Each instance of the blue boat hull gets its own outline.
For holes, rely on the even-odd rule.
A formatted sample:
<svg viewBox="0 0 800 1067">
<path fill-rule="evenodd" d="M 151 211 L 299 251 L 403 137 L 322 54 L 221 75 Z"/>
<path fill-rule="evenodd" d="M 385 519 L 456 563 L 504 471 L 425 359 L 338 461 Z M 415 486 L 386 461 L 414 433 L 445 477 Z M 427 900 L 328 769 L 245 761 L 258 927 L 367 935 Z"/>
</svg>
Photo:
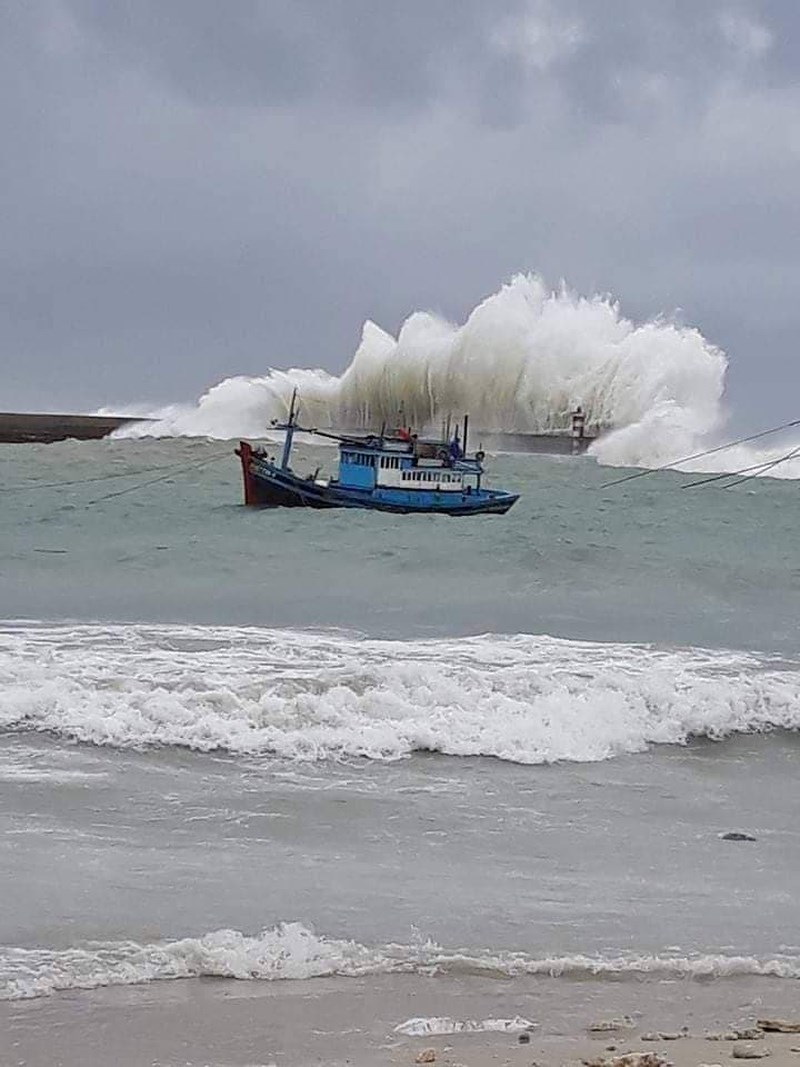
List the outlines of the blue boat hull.
<svg viewBox="0 0 800 1067">
<path fill-rule="evenodd" d="M 244 484 L 245 504 L 257 507 L 355 508 L 405 514 L 414 513 L 431 513 L 451 515 L 504 514 L 516 503 L 519 495 L 501 491 L 483 489 L 456 493 L 420 490 L 366 489 L 345 488 L 334 483 L 322 484 L 311 478 L 301 478 L 287 470 L 283 470 L 258 457 L 246 442 L 242 442 L 237 453 L 241 458 Z"/>
</svg>

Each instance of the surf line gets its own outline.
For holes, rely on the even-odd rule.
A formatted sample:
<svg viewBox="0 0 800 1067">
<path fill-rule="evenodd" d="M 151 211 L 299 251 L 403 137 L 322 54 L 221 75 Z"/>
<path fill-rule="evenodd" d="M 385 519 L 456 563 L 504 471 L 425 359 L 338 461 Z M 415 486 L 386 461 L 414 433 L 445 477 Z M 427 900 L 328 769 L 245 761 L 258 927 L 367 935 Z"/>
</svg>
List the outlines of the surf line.
<svg viewBox="0 0 800 1067">
<path fill-rule="evenodd" d="M 603 489 L 619 485 L 643 477 L 667 470 L 675 469 L 685 463 L 711 455 L 736 446 L 754 441 L 787 429 L 800 426 L 800 419 L 796 419 L 783 424 L 691 455 L 678 460 L 666 463 L 658 467 L 639 470 L 601 485 L 597 488 Z M 689 488 L 722 478 L 739 476 L 751 471 L 757 471 L 762 467 L 767 470 L 793 457 L 800 452 L 800 445 L 782 457 L 733 472 L 729 472 L 691 483 L 682 488 Z M 748 476 L 756 478 L 757 474 L 752 474 Z M 746 477 L 740 481 L 750 480 Z"/>
</svg>

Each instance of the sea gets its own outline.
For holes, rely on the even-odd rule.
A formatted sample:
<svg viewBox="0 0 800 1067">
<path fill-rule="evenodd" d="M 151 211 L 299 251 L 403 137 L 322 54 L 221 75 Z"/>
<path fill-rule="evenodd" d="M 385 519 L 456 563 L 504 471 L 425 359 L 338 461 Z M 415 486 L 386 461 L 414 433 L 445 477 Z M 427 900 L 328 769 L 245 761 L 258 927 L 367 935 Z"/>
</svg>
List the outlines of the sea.
<svg viewBox="0 0 800 1067">
<path fill-rule="evenodd" d="M 667 317 L 634 325 L 608 296 L 583 297 L 517 275 L 456 326 L 430 313 L 414 312 L 394 338 L 370 321 L 345 372 L 300 369 L 224 379 L 193 403 L 129 411 L 151 417 L 108 440 L 0 447 L 0 1064 L 131 1067 L 409 1063 L 408 1035 L 467 1033 L 578 1033 L 603 1016 L 660 1028 L 750 1025 L 761 1014 L 796 1017 L 800 954 L 797 916 L 800 875 L 800 565 L 797 443 L 766 433 L 726 450 L 726 355 L 694 328 Z M 243 508 L 236 438 L 262 438 L 274 454 L 281 444 L 272 431 L 298 391 L 302 426 L 432 426 L 470 412 L 471 425 L 539 433 L 563 426 L 576 402 L 602 435 L 584 457 L 489 453 L 489 483 L 521 494 L 508 515 L 463 517 Z M 299 471 L 333 471 L 335 450 L 300 434 L 291 462 Z"/>
<path fill-rule="evenodd" d="M 765 981 L 795 997 L 800 969 L 797 910 L 800 875 L 800 560 L 797 481 L 760 478 L 738 487 L 687 487 L 697 476 L 665 471 L 609 486 L 622 472 L 590 457 L 489 455 L 490 482 L 522 494 L 507 516 L 448 517 L 244 508 L 232 441 L 174 438 L 5 446 L 0 454 L 0 1015 L 0 1063 L 73 1062 L 12 1056 L 41 1026 L 40 1006 L 114 987 L 147 987 L 151 1001 L 214 977 L 236 988 L 288 989 L 321 978 L 334 983 L 426 980 L 434 1016 L 437 980 L 533 981 L 580 997 L 611 984 Z M 296 467 L 330 469 L 335 453 L 304 441 L 297 448 Z"/>
</svg>

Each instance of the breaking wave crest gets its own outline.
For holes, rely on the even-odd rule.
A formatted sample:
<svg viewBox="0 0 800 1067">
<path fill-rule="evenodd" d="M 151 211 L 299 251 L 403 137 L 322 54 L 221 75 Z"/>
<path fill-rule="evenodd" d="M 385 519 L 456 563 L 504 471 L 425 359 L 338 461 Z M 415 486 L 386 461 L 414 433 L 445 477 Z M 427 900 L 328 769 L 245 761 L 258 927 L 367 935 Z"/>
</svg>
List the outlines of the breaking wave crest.
<svg viewBox="0 0 800 1067">
<path fill-rule="evenodd" d="M 431 942 L 415 946 L 388 945 L 372 949 L 352 941 L 327 939 L 299 923 L 286 923 L 251 937 L 235 930 L 221 930 L 198 937 L 141 944 L 134 941 L 94 942 L 63 950 L 0 947 L 0 1000 L 29 999 L 68 989 L 91 989 L 115 985 L 135 985 L 154 981 L 209 977 L 249 980 L 300 980 L 326 976 L 355 977 L 384 974 L 422 974 L 426 976 L 472 974 L 511 977 L 595 978 L 634 979 L 649 976 L 692 979 L 733 977 L 741 975 L 787 978 L 800 978 L 800 958 L 788 956 L 765 959 L 711 955 L 688 957 L 641 955 L 602 957 L 580 955 L 536 958 L 518 952 L 476 953 L 447 950 Z"/>
<path fill-rule="evenodd" d="M 125 748 L 165 745 L 303 760 L 357 757 L 390 761 L 420 750 L 459 756 L 488 756 L 524 764 L 602 760 L 643 750 L 653 743 L 681 744 L 695 736 L 721 738 L 734 733 L 800 727 L 800 665 L 743 653 L 573 641 L 528 635 L 492 635 L 450 640 L 371 640 L 355 634 L 226 627 L 61 625 L 8 625 L 0 630 L 0 729 L 48 731 L 70 739 Z"/>
<path fill-rule="evenodd" d="M 200 435 L 224 438 L 265 435 L 272 419 L 284 419 L 293 388 L 299 389 L 305 425 L 378 429 L 383 422 L 393 426 L 400 416 L 418 429 L 437 428 L 444 417 L 470 413 L 474 426 L 485 431 L 542 432 L 566 428 L 575 405 L 582 404 L 590 427 L 625 431 L 615 443 L 613 435 L 597 447 L 598 459 L 614 463 L 660 463 L 688 453 L 696 440 L 719 425 L 727 357 L 696 330 L 662 318 L 634 325 L 609 296 L 582 297 L 564 287 L 552 292 L 537 275 L 519 275 L 478 305 L 460 327 L 426 311 L 410 315 L 395 338 L 370 321 L 365 323 L 360 344 L 349 366 L 339 378 L 319 369 L 272 370 L 261 378 L 231 377 L 212 387 L 195 405 L 152 412 L 159 422 L 119 431 L 123 435 Z"/>
</svg>

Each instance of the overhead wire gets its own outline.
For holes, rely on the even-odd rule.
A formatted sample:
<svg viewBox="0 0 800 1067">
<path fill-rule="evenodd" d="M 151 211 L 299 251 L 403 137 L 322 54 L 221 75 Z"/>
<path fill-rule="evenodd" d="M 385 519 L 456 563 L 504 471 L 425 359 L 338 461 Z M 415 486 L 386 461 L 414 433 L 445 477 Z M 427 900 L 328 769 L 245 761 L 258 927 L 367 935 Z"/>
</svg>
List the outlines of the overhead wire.
<svg viewBox="0 0 800 1067">
<path fill-rule="evenodd" d="M 622 477 L 600 485 L 600 489 L 616 486 L 636 479 L 681 466 L 686 463 L 715 454 L 726 449 L 757 440 L 778 432 L 795 427 L 800 426 L 800 419 L 796 419 L 781 425 L 690 455 L 678 460 L 669 462 L 657 467 L 636 471 Z"/>
<path fill-rule="evenodd" d="M 732 471 L 720 472 L 688 483 L 681 486 L 682 489 L 689 489 L 702 486 L 719 481 L 734 478 L 740 475 L 753 471 L 758 471 L 767 466 L 767 461 L 763 461 L 751 466 Z"/>
<path fill-rule="evenodd" d="M 178 470 L 183 464 L 170 464 L 157 467 L 120 472 L 108 472 L 104 474 L 85 478 L 46 483 L 47 482 L 35 482 L 22 485 L 0 486 L 0 493 L 26 492 L 41 489 L 56 489 L 64 487 L 70 487 L 121 478 L 136 476 L 155 470 Z"/>
<path fill-rule="evenodd" d="M 177 469 L 186 470 L 195 470 L 230 456 L 227 448 L 225 452 L 206 458 L 193 464 L 182 464 L 166 473 L 139 483 L 103 495 L 85 503 L 84 507 L 88 508 L 104 501 L 130 493 L 167 480 L 172 477 Z"/>
<path fill-rule="evenodd" d="M 60 489 L 64 487 L 95 483 L 108 480 L 139 475 L 156 471 L 156 477 L 150 478 L 100 496 L 83 504 L 83 508 L 88 508 L 107 500 L 131 493 L 174 477 L 177 472 L 195 470 L 229 457 L 229 449 L 227 446 L 224 451 L 217 452 L 211 456 L 206 456 L 194 463 L 180 462 L 136 471 L 116 472 L 53 483 L 37 483 L 21 486 L 0 486 L 0 492 L 13 492 L 37 489 Z"/>
<path fill-rule="evenodd" d="M 757 474 L 749 474 L 744 477 L 741 477 L 724 488 L 729 489 L 742 484 L 767 472 L 780 464 L 789 460 L 800 454 L 800 445 L 799 445 L 786 454 L 765 465 L 763 469 Z"/>
</svg>

